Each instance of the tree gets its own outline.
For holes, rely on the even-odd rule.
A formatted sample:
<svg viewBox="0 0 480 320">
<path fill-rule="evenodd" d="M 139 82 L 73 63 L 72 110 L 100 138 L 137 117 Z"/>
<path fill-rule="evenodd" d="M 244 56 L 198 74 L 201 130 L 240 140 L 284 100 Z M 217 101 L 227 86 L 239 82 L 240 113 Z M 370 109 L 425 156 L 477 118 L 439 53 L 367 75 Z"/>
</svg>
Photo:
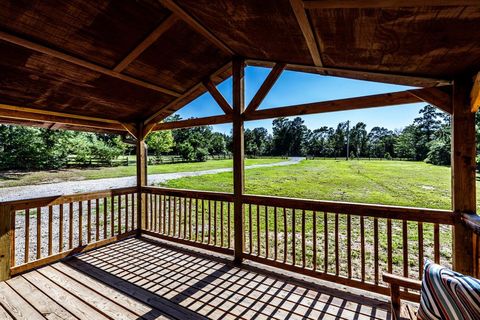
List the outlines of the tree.
<svg viewBox="0 0 480 320">
<path fill-rule="evenodd" d="M 442 122 L 442 113 L 437 110 L 434 106 L 428 105 L 419 110 L 420 117 L 414 118 L 414 125 L 417 125 L 419 135 L 418 140 L 416 151 L 417 154 L 416 159 L 422 160 L 426 158 L 429 150 L 428 145 L 434 138 L 434 133 L 439 130 Z"/>
<path fill-rule="evenodd" d="M 417 160 L 417 151 L 416 153 L 419 133 L 418 127 L 412 124 L 404 128 L 399 134 L 396 140 L 395 145 L 395 149 L 396 153 L 399 158 L 404 158 L 413 160 Z"/>
<path fill-rule="evenodd" d="M 147 137 L 146 142 L 149 151 L 151 151 L 158 160 L 162 154 L 168 153 L 172 151 L 174 146 L 174 142 L 172 133 L 170 130 L 166 131 L 162 130 L 163 131 L 157 131 L 152 133 Z"/>
<path fill-rule="evenodd" d="M 307 128 L 304 124 L 304 122 L 299 116 L 290 121 L 285 118 L 279 118 L 274 120 L 273 123 L 272 151 L 274 155 L 294 155 L 296 156 L 304 154 L 304 147 L 305 137 L 307 133 Z"/>
<path fill-rule="evenodd" d="M 351 149 L 357 157 L 367 156 L 368 134 L 366 128 L 366 123 L 360 122 L 353 126 L 350 130 L 350 143 Z"/>
</svg>

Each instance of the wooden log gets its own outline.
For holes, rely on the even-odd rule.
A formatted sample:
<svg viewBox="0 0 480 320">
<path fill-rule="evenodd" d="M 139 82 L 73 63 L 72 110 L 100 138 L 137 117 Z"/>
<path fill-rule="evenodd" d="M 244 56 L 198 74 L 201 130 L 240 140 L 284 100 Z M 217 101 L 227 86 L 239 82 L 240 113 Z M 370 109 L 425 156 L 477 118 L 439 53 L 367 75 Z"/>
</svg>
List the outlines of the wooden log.
<svg viewBox="0 0 480 320">
<path fill-rule="evenodd" d="M 136 160 L 137 182 L 138 193 L 137 194 L 137 229 L 141 230 L 146 228 L 146 198 L 145 194 L 141 191 L 143 187 L 147 185 L 147 156 L 145 140 L 141 139 L 137 139 L 136 144 Z M 138 127 L 138 132 L 144 132 L 143 124 L 139 122 Z M 143 137 L 143 133 L 141 136 Z"/>
<path fill-rule="evenodd" d="M 228 123 L 232 122 L 233 118 L 232 114 L 230 112 L 229 114 L 214 116 L 199 118 L 195 118 L 170 122 L 166 122 L 157 124 L 155 128 L 156 131 L 165 130 L 170 130 L 174 129 L 195 127 L 209 125 Z"/>
<path fill-rule="evenodd" d="M 204 81 L 203 83 L 205 87 L 220 107 L 223 111 L 225 114 L 229 114 L 233 113 L 233 111 L 231 107 L 224 97 L 218 90 L 213 81 L 209 79 L 209 80 Z"/>
<path fill-rule="evenodd" d="M 11 250 L 13 234 L 12 226 L 11 221 L 12 221 L 11 216 L 14 215 L 14 212 L 10 206 L 0 205 L 0 281 L 4 281 L 10 279 L 11 275 L 11 270 L 10 272 L 12 258 L 11 255 Z"/>
<path fill-rule="evenodd" d="M 468 98 L 472 84 L 470 79 L 455 79 L 454 84 L 452 128 L 452 171 L 452 191 L 453 209 L 457 216 L 461 216 L 464 214 L 474 214 L 476 211 L 476 145 L 475 114 L 471 112 L 470 103 Z M 473 275 L 474 271 L 473 236 L 473 231 L 460 221 L 457 221 L 454 226 L 453 239 L 453 266 L 454 270 L 467 275 Z"/>
<path fill-rule="evenodd" d="M 263 83 L 260 88 L 250 102 L 248 106 L 245 111 L 246 113 L 256 111 L 269 92 L 276 82 L 282 73 L 286 66 L 286 64 L 282 63 L 278 63 L 274 65 L 274 66 Z"/>
<path fill-rule="evenodd" d="M 245 242 L 244 231 L 244 209 L 243 204 L 244 182 L 244 124 L 242 116 L 245 108 L 244 103 L 245 92 L 244 83 L 244 59 L 235 58 L 232 65 L 233 69 L 233 126 L 233 173 L 234 195 L 234 262 L 239 265 L 242 261 Z"/>
</svg>

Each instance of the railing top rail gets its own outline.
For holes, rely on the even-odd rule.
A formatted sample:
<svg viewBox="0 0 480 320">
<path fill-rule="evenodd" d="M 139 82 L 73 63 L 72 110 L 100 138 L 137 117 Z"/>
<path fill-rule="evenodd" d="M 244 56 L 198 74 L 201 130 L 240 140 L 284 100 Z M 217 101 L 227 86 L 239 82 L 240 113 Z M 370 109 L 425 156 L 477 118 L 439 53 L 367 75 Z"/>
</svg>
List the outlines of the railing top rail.
<svg viewBox="0 0 480 320">
<path fill-rule="evenodd" d="M 258 205 L 263 205 L 313 211 L 338 213 L 384 218 L 423 222 L 436 223 L 454 225 L 456 217 L 452 210 L 448 210 L 421 208 L 407 207 L 386 205 L 355 203 L 317 200 L 293 198 L 252 195 L 243 195 L 243 202 Z"/>
<path fill-rule="evenodd" d="M 469 228 L 475 233 L 479 235 L 480 235 L 480 216 L 477 215 L 472 213 L 463 213 L 461 217 L 462 220 L 467 226 Z"/>
<path fill-rule="evenodd" d="M 127 188 L 121 188 L 104 190 L 100 191 L 81 193 L 70 195 L 59 195 L 37 198 L 26 199 L 9 201 L 4 202 L 0 202 L 0 206 L 9 206 L 13 210 L 23 210 L 32 208 L 41 207 L 64 204 L 66 203 L 91 200 L 108 197 L 133 193 L 138 192 L 136 187 L 129 187 Z"/>
<path fill-rule="evenodd" d="M 231 193 L 216 192 L 208 191 L 193 190 L 183 189 L 174 189 L 158 187 L 143 187 L 141 192 L 145 192 L 155 194 L 162 194 L 166 195 L 186 197 L 204 199 L 224 201 L 233 201 L 233 194 Z"/>
</svg>

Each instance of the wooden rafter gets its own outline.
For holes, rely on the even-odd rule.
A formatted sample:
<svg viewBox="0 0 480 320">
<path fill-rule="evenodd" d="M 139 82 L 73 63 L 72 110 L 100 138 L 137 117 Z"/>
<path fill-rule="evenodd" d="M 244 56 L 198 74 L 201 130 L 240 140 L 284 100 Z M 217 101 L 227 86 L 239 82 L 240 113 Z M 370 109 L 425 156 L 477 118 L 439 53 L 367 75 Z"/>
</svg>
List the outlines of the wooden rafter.
<svg viewBox="0 0 480 320">
<path fill-rule="evenodd" d="M 136 47 L 121 61 L 113 69 L 113 71 L 118 72 L 122 72 L 126 68 L 127 68 L 129 64 L 139 56 L 159 38 L 163 34 L 171 28 L 179 19 L 173 14 L 172 14 L 167 18 L 152 32 Z"/>
<path fill-rule="evenodd" d="M 298 23 L 306 41 L 309 50 L 313 61 L 315 66 L 323 66 L 318 46 L 310 23 L 302 0 L 290 0 L 290 3 Z"/>
<path fill-rule="evenodd" d="M 448 85 L 452 84 L 452 80 L 432 78 L 413 76 L 403 74 L 380 72 L 375 72 L 363 70 L 347 69 L 343 68 L 321 67 L 297 64 L 287 64 L 286 67 L 287 70 L 315 73 L 340 77 L 372 81 L 405 85 L 420 87 L 430 87 L 442 85 Z M 252 66 L 273 67 L 277 62 L 261 60 L 247 59 L 247 64 Z"/>
<path fill-rule="evenodd" d="M 181 94 L 172 90 L 153 84 L 131 77 L 101 66 L 69 55 L 49 48 L 44 46 L 12 35 L 4 32 L 0 31 L 0 40 L 6 41 L 25 48 L 57 58 L 71 63 L 91 70 L 103 74 L 146 88 L 165 94 L 177 97 L 181 95 Z"/>
<path fill-rule="evenodd" d="M 260 105 L 280 76 L 287 65 L 283 63 L 277 63 L 272 69 L 263 83 L 249 104 L 245 111 L 246 113 L 255 111 Z"/>
<path fill-rule="evenodd" d="M 452 115 L 452 99 L 451 95 L 443 91 L 436 87 L 430 88 L 425 88 L 421 90 L 409 90 L 408 92 L 425 102 L 431 104 L 448 113 Z"/>
<path fill-rule="evenodd" d="M 124 125 L 118 121 L 106 119 L 62 113 L 14 106 L 0 104 L 0 118 L 5 119 L 9 119 L 52 123 L 57 127 L 60 125 L 72 125 L 81 127 L 85 127 L 119 131 L 125 131 Z"/>
<path fill-rule="evenodd" d="M 131 123 L 122 123 L 122 125 L 125 129 L 134 139 L 138 139 L 139 137 L 137 128 L 135 124 Z"/>
<path fill-rule="evenodd" d="M 206 89 L 207 89 L 214 99 L 224 112 L 225 114 L 229 114 L 233 112 L 233 111 L 229 103 L 225 100 L 224 96 L 220 93 L 211 79 L 204 81 L 203 83 Z"/>
<path fill-rule="evenodd" d="M 160 3 L 175 14 L 181 19 L 192 27 L 196 31 L 202 35 L 212 43 L 224 52 L 229 55 L 234 55 L 234 52 L 224 43 L 217 37 L 194 18 L 179 6 L 172 0 L 160 0 Z"/>
<path fill-rule="evenodd" d="M 201 81 L 190 88 L 187 92 L 156 112 L 151 116 L 147 118 L 144 122 L 145 127 L 152 126 L 152 125 L 161 121 L 170 114 L 165 115 L 165 111 L 174 108 L 178 110 L 179 109 L 191 101 L 202 93 L 206 91 L 204 86 Z M 231 69 L 231 62 L 228 62 L 212 74 L 209 78 L 213 80 L 215 78 L 227 70 Z"/>
<path fill-rule="evenodd" d="M 230 114 L 222 115 L 206 117 L 202 118 L 196 118 L 183 120 L 171 122 L 160 123 L 156 125 L 154 129 L 155 131 L 162 130 L 169 130 L 183 128 L 195 127 L 207 125 L 211 125 L 227 123 L 231 122 L 233 118 L 231 113 Z"/>
<path fill-rule="evenodd" d="M 471 110 L 472 112 L 476 112 L 479 110 L 480 106 L 480 72 L 475 76 L 473 86 L 470 95 L 470 102 Z"/>
<path fill-rule="evenodd" d="M 401 0 L 331 0 L 307 0 L 303 2 L 306 9 L 343 9 L 366 8 L 385 8 L 408 7 L 423 7 L 427 6 L 431 7 L 454 6 L 476 6 L 480 5 L 479 0 Z"/>
<path fill-rule="evenodd" d="M 310 103 L 284 107 L 271 108 L 263 110 L 259 110 L 244 115 L 246 120 L 256 120 L 283 117 L 296 116 L 329 112 L 350 110 L 389 106 L 419 102 L 418 98 L 407 91 L 389 93 L 352 98 L 329 101 Z"/>
</svg>

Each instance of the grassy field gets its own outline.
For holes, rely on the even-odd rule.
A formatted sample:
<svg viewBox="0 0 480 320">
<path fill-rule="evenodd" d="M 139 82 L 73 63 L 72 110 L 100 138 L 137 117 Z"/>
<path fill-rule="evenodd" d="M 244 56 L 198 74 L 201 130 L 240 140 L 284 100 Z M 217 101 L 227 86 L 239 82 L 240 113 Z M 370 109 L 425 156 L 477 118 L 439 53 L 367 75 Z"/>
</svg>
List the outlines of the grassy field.
<svg viewBox="0 0 480 320">
<path fill-rule="evenodd" d="M 341 201 L 384 204 L 445 209 L 450 209 L 451 205 L 450 194 L 450 167 L 435 166 L 419 162 L 395 161 L 381 161 L 305 160 L 299 164 L 283 167 L 275 167 L 246 170 L 246 193 L 254 194 Z M 164 186 L 178 188 L 218 191 L 231 191 L 233 187 L 232 182 L 232 172 L 198 177 L 192 177 L 167 181 Z"/>
<path fill-rule="evenodd" d="M 115 167 L 88 169 L 72 169 L 30 172 L 0 172 L 0 187 L 8 187 L 49 183 L 77 180 L 88 180 L 132 176 L 136 175 L 136 166 L 120 166 Z M 204 162 L 182 163 L 170 164 L 152 165 L 148 167 L 148 174 L 155 174 L 181 172 L 205 170 L 232 167 L 232 159 L 227 160 L 211 160 Z M 284 159 L 274 158 L 276 159 L 246 159 L 246 165 L 263 164 L 285 161 Z"/>
<path fill-rule="evenodd" d="M 246 170 L 246 193 L 327 200 L 446 209 L 451 209 L 450 190 L 450 168 L 426 164 L 422 162 L 384 161 L 305 160 L 297 165 Z M 219 191 L 232 191 L 232 172 L 197 177 L 191 177 L 168 181 L 162 185 L 167 187 Z M 274 230 L 273 209 L 269 208 L 267 221 L 264 208 L 260 207 L 260 212 L 257 219 L 257 208 L 252 206 L 252 247 L 253 254 L 266 251 L 264 229 Z M 418 223 L 408 223 L 409 271 L 412 276 L 418 276 Z M 394 271 L 402 275 L 403 257 L 402 223 L 398 221 L 393 221 L 393 255 Z M 365 222 L 366 268 L 367 276 L 370 280 L 373 275 L 373 240 L 374 218 L 366 218 Z M 352 262 L 354 275 L 358 277 L 360 270 L 360 248 L 359 217 L 352 216 Z M 440 240 L 441 246 L 441 262 L 448 266 L 451 261 L 451 227 L 441 226 Z M 379 219 L 379 261 L 381 270 L 385 270 L 387 261 L 387 248 L 386 219 Z M 347 215 L 339 214 L 341 273 L 346 274 L 346 243 Z M 424 256 L 433 259 L 433 224 L 423 224 Z M 313 213 L 306 211 L 306 227 L 307 265 L 312 265 L 312 243 Z M 333 226 L 335 222 L 335 214 L 328 214 L 329 232 L 329 257 L 328 270 L 334 273 L 334 241 Z M 300 261 L 300 239 L 301 213 L 298 209 L 295 216 L 296 230 L 297 262 Z M 324 243 L 324 218 L 322 212 L 317 216 L 318 243 Z M 287 226 L 280 222 L 278 228 L 280 233 L 286 228 L 290 238 L 291 231 L 292 210 L 287 209 Z M 250 245 L 249 235 L 250 215 L 246 208 L 246 221 L 247 249 Z M 319 266 L 324 264 L 323 254 L 319 254 L 316 261 Z M 279 239 L 279 256 L 283 254 L 283 239 Z M 258 234 L 260 234 L 261 246 L 257 246 Z M 270 253 L 274 251 L 270 239 Z M 287 261 L 292 262 L 288 256 Z"/>
</svg>

